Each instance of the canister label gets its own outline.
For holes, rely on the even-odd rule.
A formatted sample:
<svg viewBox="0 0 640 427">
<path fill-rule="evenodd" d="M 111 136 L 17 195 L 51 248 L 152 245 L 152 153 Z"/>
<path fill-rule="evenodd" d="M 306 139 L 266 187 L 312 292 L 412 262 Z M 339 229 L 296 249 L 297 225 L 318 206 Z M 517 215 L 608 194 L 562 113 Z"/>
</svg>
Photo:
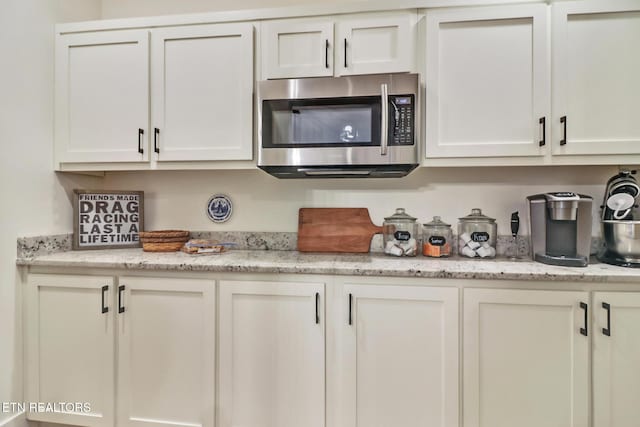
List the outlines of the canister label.
<svg viewBox="0 0 640 427">
<path fill-rule="evenodd" d="M 446 244 L 446 240 L 445 237 L 441 236 L 430 236 L 428 240 L 431 245 L 438 246 L 443 246 Z"/>
<path fill-rule="evenodd" d="M 408 241 L 411 237 L 411 233 L 407 231 L 396 231 L 394 234 L 394 238 L 399 241 Z"/>
<path fill-rule="evenodd" d="M 471 232 L 471 237 L 472 241 L 481 243 L 489 241 L 490 236 L 489 233 L 485 232 L 473 232 L 472 234 Z"/>
</svg>

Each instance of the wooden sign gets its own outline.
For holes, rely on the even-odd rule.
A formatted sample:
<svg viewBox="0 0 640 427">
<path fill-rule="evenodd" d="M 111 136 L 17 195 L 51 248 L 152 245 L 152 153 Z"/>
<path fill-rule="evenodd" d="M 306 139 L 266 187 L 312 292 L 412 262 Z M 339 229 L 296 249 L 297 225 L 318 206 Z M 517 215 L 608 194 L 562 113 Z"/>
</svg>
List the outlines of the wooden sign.
<svg viewBox="0 0 640 427">
<path fill-rule="evenodd" d="M 139 232 L 144 230 L 144 192 L 138 191 L 98 191 L 74 190 L 74 199 L 73 203 L 74 215 L 74 229 L 73 246 L 74 250 L 127 248 L 140 247 Z"/>
</svg>

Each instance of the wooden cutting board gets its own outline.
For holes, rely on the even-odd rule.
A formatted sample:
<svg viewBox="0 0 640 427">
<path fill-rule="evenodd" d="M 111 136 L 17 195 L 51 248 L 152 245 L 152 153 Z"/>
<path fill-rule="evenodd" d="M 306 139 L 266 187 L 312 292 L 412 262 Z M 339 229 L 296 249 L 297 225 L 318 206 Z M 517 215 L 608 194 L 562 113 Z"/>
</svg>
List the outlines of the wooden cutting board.
<svg viewBox="0 0 640 427">
<path fill-rule="evenodd" d="M 330 252 L 353 253 L 365 253 L 369 252 L 371 240 L 374 234 L 382 233 L 382 227 L 373 225 L 367 208 L 300 208 L 299 213 L 298 236 L 298 251 L 305 252 Z"/>
</svg>

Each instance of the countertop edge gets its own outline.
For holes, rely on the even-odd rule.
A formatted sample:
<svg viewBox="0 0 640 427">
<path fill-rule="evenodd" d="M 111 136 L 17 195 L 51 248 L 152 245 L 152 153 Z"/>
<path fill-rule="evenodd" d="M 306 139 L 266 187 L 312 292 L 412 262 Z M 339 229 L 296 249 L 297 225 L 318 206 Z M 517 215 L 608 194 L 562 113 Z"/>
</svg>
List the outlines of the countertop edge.
<svg viewBox="0 0 640 427">
<path fill-rule="evenodd" d="M 16 265 L 22 267 L 131 270 L 144 271 L 210 272 L 229 273 L 314 274 L 349 276 L 374 276 L 446 279 L 457 279 L 586 282 L 600 283 L 607 282 L 623 282 L 640 283 L 640 270 L 597 264 L 584 268 L 549 266 L 531 261 L 483 260 L 409 258 L 394 258 L 377 255 L 360 255 L 353 257 L 335 254 L 302 254 L 295 251 L 281 251 L 271 257 L 249 251 L 235 251 L 232 258 L 224 258 L 227 254 L 206 257 L 186 258 L 182 255 L 163 254 L 156 261 L 153 254 L 134 253 L 130 254 L 125 250 L 117 254 L 93 254 L 70 252 L 42 256 L 17 258 Z"/>
</svg>

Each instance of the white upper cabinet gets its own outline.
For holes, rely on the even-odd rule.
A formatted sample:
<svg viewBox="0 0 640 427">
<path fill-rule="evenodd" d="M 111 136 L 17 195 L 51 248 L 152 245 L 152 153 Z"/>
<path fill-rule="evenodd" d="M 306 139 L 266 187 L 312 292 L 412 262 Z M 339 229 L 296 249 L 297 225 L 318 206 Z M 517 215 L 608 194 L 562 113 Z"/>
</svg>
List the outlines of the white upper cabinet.
<svg viewBox="0 0 640 427">
<path fill-rule="evenodd" d="M 313 19 L 296 19 L 280 21 L 268 21 L 262 24 L 262 63 L 264 79 L 270 79 L 300 77 L 317 77 L 333 75 L 333 22 L 329 21 Z"/>
<path fill-rule="evenodd" d="M 593 361 L 593 427 L 636 427 L 640 418 L 640 405 L 638 405 L 638 395 L 640 388 L 640 365 L 638 361 L 640 350 L 640 292 L 595 292 L 594 296 Z"/>
<path fill-rule="evenodd" d="M 426 11 L 426 157 L 477 157 L 544 156 L 549 133 L 550 101 L 548 43 L 548 7 L 544 4 L 454 9 Z"/>
<path fill-rule="evenodd" d="M 57 42 L 56 67 L 56 168 L 61 169 L 61 164 L 83 164 L 94 163 L 148 168 L 164 161 L 204 161 L 251 160 L 253 156 L 253 23 L 172 27 L 149 30 L 124 30 L 60 35 Z M 147 165 L 127 166 L 125 162 L 147 162 Z"/>
<path fill-rule="evenodd" d="M 425 9 L 423 20 L 417 9 L 374 11 L 337 7 L 316 8 L 317 16 L 298 17 L 311 10 L 283 10 L 281 15 L 259 12 L 237 14 L 255 20 L 229 23 L 227 14 L 111 22 L 62 24 L 57 27 L 55 62 L 55 130 L 54 169 L 72 171 L 220 168 L 254 168 L 254 89 L 256 80 L 419 72 L 423 88 L 422 100 L 421 135 L 424 165 L 445 166 L 480 165 L 607 164 L 637 163 L 640 158 L 640 10 L 639 0 L 573 0 L 465 7 L 441 7 Z"/>
<path fill-rule="evenodd" d="M 223 160 L 250 160 L 252 156 L 253 33 L 253 24 L 221 24 L 157 29 L 152 30 L 151 72 L 152 78 L 152 110 L 153 146 L 158 161 Z"/>
<path fill-rule="evenodd" d="M 640 33 L 640 3 L 636 0 L 594 1 L 557 2 L 553 4 L 552 38 L 553 42 L 553 153 L 558 155 L 575 154 L 640 154 Z"/>
<path fill-rule="evenodd" d="M 56 42 L 55 131 L 56 161 L 77 163 L 88 162 L 140 162 L 149 160 L 148 142 L 149 104 L 149 50 L 148 42 L 149 34 L 147 30 L 124 30 L 118 31 L 58 35 Z"/>
<path fill-rule="evenodd" d="M 415 26 L 416 14 L 409 12 L 391 12 L 382 14 L 347 15 L 337 17 L 290 19 L 264 22 L 262 26 L 262 79 L 313 77 L 400 72 L 408 72 L 413 70 L 415 47 Z"/>
<path fill-rule="evenodd" d="M 415 50 L 413 31 L 415 27 L 415 14 L 405 13 L 389 13 L 382 17 L 372 18 L 360 18 L 349 16 L 339 19 L 336 26 L 335 51 L 335 76 L 348 75 L 403 72 L 409 72 L 413 69 Z"/>
</svg>

